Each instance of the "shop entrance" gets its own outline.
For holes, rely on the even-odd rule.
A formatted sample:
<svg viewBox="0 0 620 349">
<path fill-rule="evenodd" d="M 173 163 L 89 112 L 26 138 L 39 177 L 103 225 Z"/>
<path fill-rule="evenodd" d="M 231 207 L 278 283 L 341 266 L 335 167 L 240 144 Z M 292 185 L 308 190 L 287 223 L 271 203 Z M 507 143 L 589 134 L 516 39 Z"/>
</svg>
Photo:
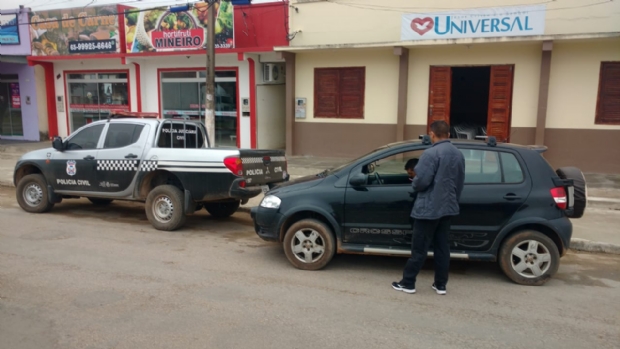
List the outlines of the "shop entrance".
<svg viewBox="0 0 620 349">
<path fill-rule="evenodd" d="M 18 75 L 0 75 L 0 136 L 23 136 L 23 130 L 21 106 L 20 92 L 19 88 Z"/>
<path fill-rule="evenodd" d="M 513 65 L 496 66 L 441 67 L 431 66 L 430 79 L 428 125 L 437 120 L 447 121 L 451 127 L 451 137 L 465 139 L 483 139 L 487 136 L 495 136 L 499 142 L 509 142 L 513 77 Z"/>
</svg>

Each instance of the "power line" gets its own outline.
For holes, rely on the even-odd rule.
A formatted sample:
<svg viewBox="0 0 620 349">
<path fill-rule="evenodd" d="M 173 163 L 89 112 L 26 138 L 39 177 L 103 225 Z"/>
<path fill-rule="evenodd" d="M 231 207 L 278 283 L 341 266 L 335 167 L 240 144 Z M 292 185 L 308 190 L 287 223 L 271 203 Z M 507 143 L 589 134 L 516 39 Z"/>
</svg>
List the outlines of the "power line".
<svg viewBox="0 0 620 349">
<path fill-rule="evenodd" d="M 478 10 L 491 8 L 493 7 L 483 7 L 463 8 L 459 9 L 451 8 L 423 7 L 392 7 L 379 5 L 365 4 L 356 4 L 344 2 L 339 2 L 335 0 L 326 0 L 327 2 L 338 5 L 367 10 L 390 12 L 399 12 L 401 13 L 413 10 L 419 10 L 436 11 L 446 15 L 455 15 L 461 13 L 449 13 L 448 11 Z M 600 2 L 582 5 L 553 8 L 547 8 L 543 10 L 532 10 L 527 12 L 546 12 L 591 7 L 611 3 L 615 0 L 607 0 Z M 498 6 L 499 8 L 506 7 L 534 6 L 539 5 L 543 5 L 557 2 L 557 0 L 550 0 L 538 3 L 520 4 L 502 6 Z"/>
</svg>

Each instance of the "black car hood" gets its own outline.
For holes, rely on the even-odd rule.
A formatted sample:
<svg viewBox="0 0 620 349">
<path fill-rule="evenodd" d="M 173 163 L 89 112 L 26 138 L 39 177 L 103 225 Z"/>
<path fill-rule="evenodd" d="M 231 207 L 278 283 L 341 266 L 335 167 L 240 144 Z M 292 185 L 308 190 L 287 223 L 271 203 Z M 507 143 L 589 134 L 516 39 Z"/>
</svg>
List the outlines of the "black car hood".
<svg viewBox="0 0 620 349">
<path fill-rule="evenodd" d="M 319 184 L 325 177 L 317 175 L 309 175 L 282 183 L 273 188 L 269 193 L 272 194 L 276 194 L 279 192 L 284 192 L 300 190 L 307 189 L 315 186 Z"/>
</svg>

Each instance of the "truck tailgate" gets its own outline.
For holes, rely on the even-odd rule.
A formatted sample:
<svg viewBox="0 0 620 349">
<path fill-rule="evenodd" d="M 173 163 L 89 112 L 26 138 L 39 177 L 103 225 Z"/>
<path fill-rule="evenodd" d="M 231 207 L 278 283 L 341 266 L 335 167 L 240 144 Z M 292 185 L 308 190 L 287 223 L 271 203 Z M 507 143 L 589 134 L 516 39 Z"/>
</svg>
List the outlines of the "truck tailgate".
<svg viewBox="0 0 620 349">
<path fill-rule="evenodd" d="M 284 150 L 247 150 L 241 149 L 240 153 L 243 169 L 243 176 L 246 180 L 248 186 L 263 185 L 282 182 L 288 179 L 287 164 Z"/>
</svg>

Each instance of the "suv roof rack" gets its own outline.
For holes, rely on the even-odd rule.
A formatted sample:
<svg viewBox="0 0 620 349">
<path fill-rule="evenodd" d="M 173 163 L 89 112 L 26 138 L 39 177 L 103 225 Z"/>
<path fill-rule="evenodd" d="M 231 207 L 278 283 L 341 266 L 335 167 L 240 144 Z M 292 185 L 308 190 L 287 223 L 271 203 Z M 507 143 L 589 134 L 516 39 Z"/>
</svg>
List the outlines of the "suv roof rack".
<svg viewBox="0 0 620 349">
<path fill-rule="evenodd" d="M 129 118 L 158 118 L 159 114 L 158 113 L 148 112 L 133 112 L 129 111 L 111 110 L 110 113 L 108 117 L 108 121 L 112 119 Z"/>
</svg>

